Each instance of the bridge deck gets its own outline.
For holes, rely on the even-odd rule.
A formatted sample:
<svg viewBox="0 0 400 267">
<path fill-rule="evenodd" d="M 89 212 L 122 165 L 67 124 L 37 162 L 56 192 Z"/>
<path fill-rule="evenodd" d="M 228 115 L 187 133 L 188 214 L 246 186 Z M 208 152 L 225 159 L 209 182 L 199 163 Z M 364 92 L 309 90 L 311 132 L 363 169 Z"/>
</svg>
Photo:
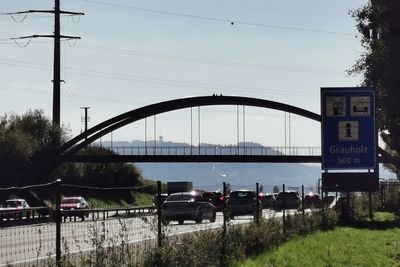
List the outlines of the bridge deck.
<svg viewBox="0 0 400 267">
<path fill-rule="evenodd" d="M 64 156 L 63 160 L 69 162 L 99 162 L 103 163 L 108 162 L 257 162 L 310 163 L 321 163 L 321 149 L 318 147 L 285 147 L 237 146 L 204 146 L 199 147 L 181 146 L 138 146 L 124 147 L 119 146 L 111 147 L 104 147 L 115 152 L 115 154 L 97 156 L 89 155 L 80 155 Z"/>
</svg>

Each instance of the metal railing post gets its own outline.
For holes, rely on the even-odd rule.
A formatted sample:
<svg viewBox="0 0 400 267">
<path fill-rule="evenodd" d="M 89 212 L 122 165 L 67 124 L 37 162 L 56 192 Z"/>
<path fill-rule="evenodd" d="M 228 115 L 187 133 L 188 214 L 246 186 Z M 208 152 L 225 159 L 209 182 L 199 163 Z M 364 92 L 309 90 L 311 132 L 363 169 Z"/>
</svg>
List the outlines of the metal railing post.
<svg viewBox="0 0 400 267">
<path fill-rule="evenodd" d="M 368 202 L 369 206 L 368 204 L 369 208 L 369 217 L 371 221 L 373 217 L 372 206 L 372 194 L 370 190 L 368 193 L 368 197 L 369 201 Z"/>
<path fill-rule="evenodd" d="M 57 179 L 56 182 L 56 188 L 55 211 L 56 231 L 56 265 L 57 267 L 61 267 L 61 217 L 60 207 L 61 201 L 61 179 Z"/>
<path fill-rule="evenodd" d="M 157 224 L 158 228 L 158 247 L 161 248 L 162 246 L 162 224 L 161 226 L 162 220 L 161 201 L 161 181 L 157 181 L 157 212 L 158 220 Z"/>
<path fill-rule="evenodd" d="M 283 234 L 285 238 L 286 236 L 286 199 L 285 188 L 285 184 L 283 184 L 282 187 L 283 197 L 284 195 L 283 200 L 283 208 L 282 213 L 283 213 L 282 217 L 283 227 Z"/>
<path fill-rule="evenodd" d="M 256 215 L 256 221 L 257 225 L 259 225 L 260 219 L 260 211 L 259 194 L 259 184 L 257 181 L 256 186 L 256 212 L 255 217 Z"/>
<path fill-rule="evenodd" d="M 302 185 L 302 192 L 301 203 L 303 218 L 303 222 L 304 220 L 304 216 L 305 212 L 304 205 L 304 185 Z"/>
<path fill-rule="evenodd" d="M 228 218 L 227 209 L 227 205 L 226 201 L 227 199 L 226 194 L 227 194 L 226 182 L 223 182 L 223 232 L 225 237 L 227 230 L 227 216 Z"/>
</svg>

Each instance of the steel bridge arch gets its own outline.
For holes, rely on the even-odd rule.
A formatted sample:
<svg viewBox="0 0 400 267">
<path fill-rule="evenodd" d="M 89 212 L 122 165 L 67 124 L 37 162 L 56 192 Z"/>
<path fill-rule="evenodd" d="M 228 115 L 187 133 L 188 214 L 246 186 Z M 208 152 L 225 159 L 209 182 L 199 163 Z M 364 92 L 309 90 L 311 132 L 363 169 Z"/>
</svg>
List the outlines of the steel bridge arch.
<svg viewBox="0 0 400 267">
<path fill-rule="evenodd" d="M 258 107 L 283 111 L 295 114 L 310 119 L 321 122 L 321 117 L 320 115 L 307 110 L 290 105 L 269 100 L 255 98 L 235 96 L 225 96 L 219 95 L 217 96 L 207 96 L 191 97 L 171 100 L 149 105 L 126 112 L 100 123 L 77 136 L 67 142 L 60 147 L 57 152 L 58 156 L 70 156 L 74 154 L 91 143 L 105 135 L 113 131 L 123 127 L 129 124 L 148 117 L 171 111 L 194 107 L 221 105 L 240 105 Z"/>
</svg>

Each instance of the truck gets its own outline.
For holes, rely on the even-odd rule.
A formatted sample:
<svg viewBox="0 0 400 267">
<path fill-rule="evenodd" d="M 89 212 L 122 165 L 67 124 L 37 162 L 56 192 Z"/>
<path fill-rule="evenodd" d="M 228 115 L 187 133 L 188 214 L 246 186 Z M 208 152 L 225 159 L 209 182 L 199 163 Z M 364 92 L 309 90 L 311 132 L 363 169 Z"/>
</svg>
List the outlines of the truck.
<svg viewBox="0 0 400 267">
<path fill-rule="evenodd" d="M 193 190 L 193 183 L 191 182 L 185 181 L 182 181 L 178 182 L 167 182 L 167 191 L 168 195 L 172 194 L 173 193 L 184 192 L 188 192 Z"/>
</svg>

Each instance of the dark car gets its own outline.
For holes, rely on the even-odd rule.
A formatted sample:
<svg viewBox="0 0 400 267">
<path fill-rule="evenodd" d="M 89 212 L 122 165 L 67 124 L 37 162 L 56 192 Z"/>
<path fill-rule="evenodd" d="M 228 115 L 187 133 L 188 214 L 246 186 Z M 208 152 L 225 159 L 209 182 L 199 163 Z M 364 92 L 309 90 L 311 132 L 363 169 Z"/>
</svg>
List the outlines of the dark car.
<svg viewBox="0 0 400 267">
<path fill-rule="evenodd" d="M 273 194 L 269 194 L 259 193 L 259 199 L 261 202 L 262 208 L 268 208 L 272 209 L 275 208 L 276 204 L 276 200 L 274 195 Z"/>
<path fill-rule="evenodd" d="M 230 220 L 231 218 L 232 220 L 235 216 L 244 215 L 255 215 L 256 213 L 257 208 L 256 199 L 256 194 L 254 191 L 246 190 L 241 190 L 237 191 L 232 191 L 230 194 L 229 198 L 227 200 L 227 206 Z M 259 207 L 261 210 L 261 203 L 259 200 Z"/>
<path fill-rule="evenodd" d="M 193 220 L 197 223 L 201 223 L 205 219 L 210 220 L 210 222 L 216 222 L 216 210 L 215 206 L 210 203 L 205 199 L 203 198 L 202 193 L 194 191 L 191 192 L 184 192 L 171 194 L 164 202 L 162 205 L 163 223 L 165 225 L 172 221 L 178 221 L 179 224 L 183 224 L 185 220 Z"/>
<path fill-rule="evenodd" d="M 299 195 L 297 191 L 287 191 L 283 192 L 280 192 L 276 198 L 276 207 L 277 209 L 281 209 L 285 207 L 285 209 L 299 209 L 301 201 Z"/>
<path fill-rule="evenodd" d="M 318 194 L 311 192 L 304 196 L 304 205 L 307 207 L 320 207 L 322 205 L 322 201 L 319 195 L 320 194 Z"/>
<path fill-rule="evenodd" d="M 214 192 L 204 192 L 203 195 L 204 199 L 205 199 L 211 203 L 215 206 L 217 211 L 222 211 L 224 207 L 224 197 L 222 193 L 218 191 Z"/>
</svg>

